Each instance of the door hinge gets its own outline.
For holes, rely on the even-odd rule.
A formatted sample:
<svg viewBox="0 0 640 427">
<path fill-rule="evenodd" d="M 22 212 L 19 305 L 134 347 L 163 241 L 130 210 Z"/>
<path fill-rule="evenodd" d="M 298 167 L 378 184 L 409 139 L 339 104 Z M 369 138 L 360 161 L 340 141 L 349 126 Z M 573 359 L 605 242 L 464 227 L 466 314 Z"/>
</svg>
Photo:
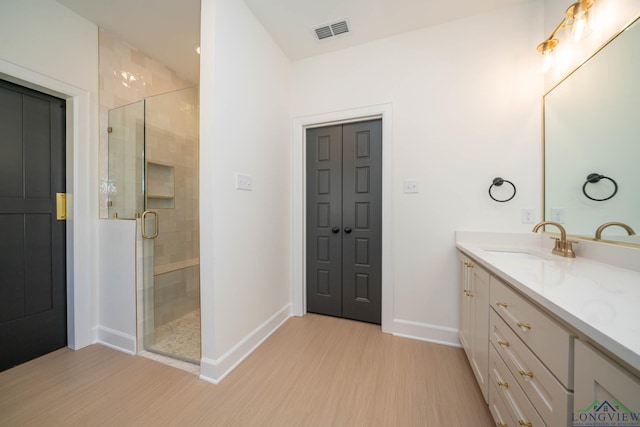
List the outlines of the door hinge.
<svg viewBox="0 0 640 427">
<path fill-rule="evenodd" d="M 107 129 L 108 134 L 109 133 L 112 133 L 113 131 L 113 129 L 110 125 Z"/>
<path fill-rule="evenodd" d="M 66 220 L 67 218 L 67 212 L 66 193 L 56 193 L 56 216 L 57 220 Z"/>
</svg>

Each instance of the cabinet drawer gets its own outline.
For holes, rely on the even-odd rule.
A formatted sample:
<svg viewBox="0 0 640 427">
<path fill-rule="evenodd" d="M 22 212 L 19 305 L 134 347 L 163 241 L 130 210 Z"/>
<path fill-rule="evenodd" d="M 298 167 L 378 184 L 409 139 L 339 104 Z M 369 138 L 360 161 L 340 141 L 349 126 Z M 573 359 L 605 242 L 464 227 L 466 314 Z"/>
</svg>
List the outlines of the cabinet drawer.
<svg viewBox="0 0 640 427">
<path fill-rule="evenodd" d="M 490 340 L 499 355 L 546 424 L 553 426 L 563 426 L 569 423 L 572 404 L 572 393 L 566 390 L 563 386 L 495 312 L 490 309 Z"/>
<path fill-rule="evenodd" d="M 491 382 L 489 386 L 489 408 L 495 422 L 496 427 L 515 427 L 519 425 L 511 416 L 504 401 L 501 393 L 497 389 L 495 382 Z"/>
<path fill-rule="evenodd" d="M 546 425 L 524 393 L 511 373 L 498 354 L 493 345 L 490 345 L 489 360 L 489 376 L 492 386 L 494 385 L 499 395 L 501 396 L 510 415 L 518 424 L 518 426 L 535 427 L 547 426 Z"/>
<path fill-rule="evenodd" d="M 552 372 L 566 388 L 573 390 L 573 370 L 571 364 L 573 357 L 573 338 L 570 333 L 525 299 L 499 280 L 492 276 L 490 280 L 490 295 L 491 305 L 500 316 L 522 340 Z"/>
</svg>

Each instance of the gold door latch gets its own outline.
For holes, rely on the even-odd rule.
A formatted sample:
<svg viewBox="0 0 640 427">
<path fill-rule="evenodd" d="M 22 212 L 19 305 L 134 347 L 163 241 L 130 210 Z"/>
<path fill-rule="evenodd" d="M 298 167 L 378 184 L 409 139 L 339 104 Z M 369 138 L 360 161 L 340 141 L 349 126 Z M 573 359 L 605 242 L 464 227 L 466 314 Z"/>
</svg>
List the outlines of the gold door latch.
<svg viewBox="0 0 640 427">
<path fill-rule="evenodd" d="M 67 220 L 67 197 L 66 193 L 56 193 L 56 220 Z"/>
</svg>

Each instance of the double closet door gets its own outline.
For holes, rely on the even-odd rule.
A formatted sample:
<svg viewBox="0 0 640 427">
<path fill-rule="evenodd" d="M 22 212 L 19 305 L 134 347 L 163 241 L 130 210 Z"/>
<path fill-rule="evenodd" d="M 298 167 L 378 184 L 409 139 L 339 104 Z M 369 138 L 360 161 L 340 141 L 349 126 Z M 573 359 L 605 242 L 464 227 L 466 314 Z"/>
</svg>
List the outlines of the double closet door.
<svg viewBox="0 0 640 427">
<path fill-rule="evenodd" d="M 307 154 L 307 185 L 306 189 L 307 225 L 307 280 L 306 285 L 307 311 L 334 316 L 381 324 L 381 296 L 382 156 L 382 121 L 378 119 L 367 121 L 309 129 L 306 134 Z"/>
</svg>

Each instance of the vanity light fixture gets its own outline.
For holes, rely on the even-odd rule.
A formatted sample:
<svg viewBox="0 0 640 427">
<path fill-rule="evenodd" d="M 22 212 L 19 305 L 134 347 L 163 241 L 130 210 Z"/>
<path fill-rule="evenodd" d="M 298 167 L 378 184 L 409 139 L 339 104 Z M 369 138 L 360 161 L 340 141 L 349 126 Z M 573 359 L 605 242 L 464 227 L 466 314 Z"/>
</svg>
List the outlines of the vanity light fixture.
<svg viewBox="0 0 640 427">
<path fill-rule="evenodd" d="M 567 10 L 564 18 L 548 38 L 537 46 L 537 50 L 543 55 L 543 71 L 545 72 L 549 70 L 553 60 L 553 50 L 556 48 L 560 41 L 556 36 L 561 29 L 568 29 L 572 40 L 577 41 L 581 40 L 587 34 L 592 18 L 592 11 L 590 11 L 596 0 L 580 0 L 571 5 Z"/>
</svg>

